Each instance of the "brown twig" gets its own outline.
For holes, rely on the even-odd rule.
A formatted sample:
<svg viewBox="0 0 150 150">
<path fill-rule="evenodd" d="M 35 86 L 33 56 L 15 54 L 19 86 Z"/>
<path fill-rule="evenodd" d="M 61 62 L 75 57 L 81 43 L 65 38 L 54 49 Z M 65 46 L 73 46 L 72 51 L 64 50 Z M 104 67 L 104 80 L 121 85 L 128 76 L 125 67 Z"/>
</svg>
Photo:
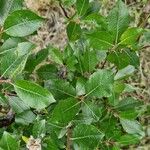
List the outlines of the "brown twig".
<svg viewBox="0 0 150 150">
<path fill-rule="evenodd" d="M 0 84 L 7 83 L 11 83 L 11 80 L 9 79 L 6 80 L 0 79 Z"/>
<path fill-rule="evenodd" d="M 71 135 L 72 137 L 72 128 L 70 127 L 68 127 L 67 132 L 67 149 L 65 150 L 72 150 L 71 145 L 72 147 Z"/>
</svg>

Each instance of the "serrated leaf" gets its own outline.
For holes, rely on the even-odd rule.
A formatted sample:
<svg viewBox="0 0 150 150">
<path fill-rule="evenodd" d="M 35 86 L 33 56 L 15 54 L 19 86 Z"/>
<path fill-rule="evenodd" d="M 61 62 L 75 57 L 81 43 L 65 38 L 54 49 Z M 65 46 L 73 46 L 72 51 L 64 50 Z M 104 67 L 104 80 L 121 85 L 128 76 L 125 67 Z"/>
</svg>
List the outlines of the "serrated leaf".
<svg viewBox="0 0 150 150">
<path fill-rule="evenodd" d="M 134 73 L 135 69 L 135 67 L 130 65 L 128 65 L 128 66 L 118 71 L 115 76 L 114 79 L 117 80 L 121 79 L 130 75 L 133 73 Z"/>
<path fill-rule="evenodd" d="M 18 37 L 23 37 L 31 34 L 35 31 L 42 25 L 43 19 L 37 15 L 32 12 L 28 10 L 20 10 L 16 11 L 12 13 L 7 18 L 4 24 L 4 32 L 11 36 Z"/>
<path fill-rule="evenodd" d="M 14 87 L 17 94 L 23 101 L 24 103 L 33 108 L 38 109 L 36 110 L 42 109 L 49 106 L 50 104 L 55 102 L 55 100 L 52 95 L 49 91 L 36 84 L 29 81 L 21 80 L 19 80 L 15 82 Z"/>
<path fill-rule="evenodd" d="M 12 12 L 16 10 L 21 8 L 22 6 L 22 0 L 1 0 L 0 3 L 0 25 L 4 25 L 3 24 L 8 15 Z"/>
<path fill-rule="evenodd" d="M 77 11 L 79 16 L 83 16 L 86 12 L 89 6 L 89 0 L 78 0 L 76 1 L 76 5 Z"/>
<path fill-rule="evenodd" d="M 98 71 L 92 74 L 86 84 L 86 94 L 91 97 L 93 96 L 96 97 L 100 98 L 103 97 L 107 97 L 111 96 L 112 89 L 113 87 L 113 80 L 114 82 L 113 77 L 114 79 L 113 74 L 111 71 L 107 70 L 98 70 Z"/>
<path fill-rule="evenodd" d="M 113 40 L 111 34 L 107 33 L 109 32 L 103 31 L 95 31 L 86 35 L 90 42 L 90 45 L 94 48 L 100 50 L 106 50 L 114 46 L 113 44 Z"/>
<path fill-rule="evenodd" d="M 107 18 L 108 20 L 108 28 L 111 33 L 112 31 L 112 33 L 114 37 L 115 43 L 117 43 L 121 35 L 127 28 L 129 24 L 130 19 L 128 10 L 125 4 L 120 0 L 118 0 L 118 1 L 115 6 L 110 12 Z"/>
<path fill-rule="evenodd" d="M 19 144 L 16 139 L 17 138 L 15 138 L 7 132 L 5 130 L 3 134 L 3 135 L 0 141 L 0 147 L 5 150 L 17 150 L 21 149 L 19 148 Z"/>
<path fill-rule="evenodd" d="M 59 101 L 59 102 L 54 109 L 52 113 L 52 115 L 50 119 L 50 123 L 52 123 L 63 127 L 67 125 L 70 121 L 72 121 L 78 112 L 80 107 L 79 103 L 80 102 L 73 98 L 67 98 L 69 99 Z"/>
<path fill-rule="evenodd" d="M 123 128 L 127 133 L 140 136 L 141 138 L 145 136 L 145 134 L 143 130 L 142 131 L 142 127 L 138 121 L 134 120 L 130 120 L 121 118 L 120 121 L 121 124 Z"/>
<path fill-rule="evenodd" d="M 75 41 L 80 38 L 81 32 L 81 30 L 80 25 L 74 22 L 70 22 L 67 27 L 67 34 L 70 41 Z"/>
<path fill-rule="evenodd" d="M 82 124 L 80 124 L 76 126 L 73 131 L 73 137 L 71 138 L 75 144 L 79 145 L 79 147 L 84 148 L 93 149 L 97 147 L 100 141 L 101 141 L 104 136 L 104 134 L 94 126 L 90 125 Z"/>
</svg>

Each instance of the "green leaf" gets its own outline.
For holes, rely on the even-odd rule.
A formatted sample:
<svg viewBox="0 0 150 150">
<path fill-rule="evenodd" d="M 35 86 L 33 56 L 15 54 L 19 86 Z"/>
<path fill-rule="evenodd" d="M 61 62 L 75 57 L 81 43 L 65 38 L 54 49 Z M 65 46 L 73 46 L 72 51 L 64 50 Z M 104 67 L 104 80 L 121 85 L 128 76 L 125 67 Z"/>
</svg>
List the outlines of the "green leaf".
<svg viewBox="0 0 150 150">
<path fill-rule="evenodd" d="M 91 102 L 84 102 L 83 106 L 82 107 L 82 114 L 85 121 L 85 123 L 90 124 L 93 122 L 97 122 L 100 118 L 102 115 L 102 107 L 98 106 L 98 105 Z"/>
<path fill-rule="evenodd" d="M 15 51 L 19 43 L 23 42 L 23 40 L 19 38 L 17 38 L 11 37 L 13 38 L 8 38 L 3 44 L 0 48 L 0 57 L 2 54 L 2 56 L 11 51 Z"/>
<path fill-rule="evenodd" d="M 132 74 L 133 72 L 134 74 L 135 68 L 136 67 L 129 65 L 128 66 L 118 71 L 114 78 L 116 80 L 118 80 L 126 77 Z"/>
<path fill-rule="evenodd" d="M 135 109 L 135 108 L 140 106 L 143 104 L 141 102 L 131 97 L 123 99 L 122 99 L 116 107 L 117 110 L 122 111 L 126 111 L 130 109 L 131 110 Z"/>
<path fill-rule="evenodd" d="M 52 115 L 50 119 L 50 123 L 52 123 L 63 127 L 67 125 L 70 121 L 72 121 L 78 112 L 80 107 L 79 103 L 76 99 L 72 98 L 67 98 L 69 99 L 59 101 L 59 102 L 54 109 L 52 113 Z"/>
<path fill-rule="evenodd" d="M 45 86 L 51 91 L 55 98 L 59 100 L 61 99 L 65 99 L 69 97 L 74 97 L 76 96 L 76 92 L 74 87 L 68 82 L 63 80 L 57 79 L 58 80 L 53 80 L 47 81 Z"/>
<path fill-rule="evenodd" d="M 22 56 L 18 57 L 20 56 L 15 56 L 17 55 L 13 53 L 15 52 L 10 52 L 6 54 L 4 55 L 6 56 L 3 56 L 0 62 L 1 70 L 0 69 L 1 73 L 1 78 L 4 77 L 14 78 L 23 71 L 26 62 L 28 57 L 28 54 L 26 54 Z"/>
<path fill-rule="evenodd" d="M 56 140 L 50 137 L 45 140 L 43 145 L 44 149 L 45 150 L 60 150 L 58 147 Z"/>
<path fill-rule="evenodd" d="M 34 124 L 32 131 L 34 137 L 43 137 L 45 135 L 46 129 L 46 120 L 37 120 Z"/>
<path fill-rule="evenodd" d="M 137 40 L 139 36 L 143 33 L 143 29 L 139 28 L 133 27 L 132 28 L 128 28 L 122 35 L 120 39 L 121 40 L 119 44 L 128 45 L 129 46 L 135 43 L 136 43 Z"/>
<path fill-rule="evenodd" d="M 36 70 L 36 66 L 43 62 L 48 56 L 49 52 L 48 53 L 48 49 L 44 49 L 40 50 L 40 51 L 29 56 L 27 62 L 26 61 L 25 71 L 27 71 L 31 73 L 35 68 Z"/>
<path fill-rule="evenodd" d="M 73 137 L 71 139 L 73 140 L 74 144 L 76 144 L 80 147 L 82 148 L 95 149 L 98 145 L 104 136 L 104 134 L 98 130 L 95 126 L 83 124 L 81 124 L 77 125 L 74 129 L 73 133 Z"/>
<path fill-rule="evenodd" d="M 99 61 L 99 59 L 97 55 L 97 52 L 93 50 L 86 50 L 84 54 L 83 55 L 82 57 L 81 55 L 81 62 L 82 68 L 84 72 L 92 72 L 95 68 Z"/>
<path fill-rule="evenodd" d="M 29 106 L 38 110 L 40 109 L 44 109 L 44 108 L 49 106 L 50 104 L 55 102 L 55 100 L 52 95 L 49 91 L 36 84 L 29 81 L 21 80 L 19 80 L 15 82 L 14 87 L 17 94 L 23 101 L 23 102 Z"/>
<path fill-rule="evenodd" d="M 80 78 L 77 80 L 76 87 L 76 92 L 78 96 L 86 94 L 85 93 L 85 84 L 86 80 L 85 82 L 84 78 Z"/>
<path fill-rule="evenodd" d="M 89 0 L 78 0 L 76 2 L 76 6 L 79 17 L 80 16 L 86 15 L 85 14 L 89 6 Z"/>
<path fill-rule="evenodd" d="M 19 148 L 19 144 L 16 139 L 17 138 L 15 138 L 7 132 L 5 130 L 3 134 L 3 135 L 0 141 L 0 147 L 5 150 L 17 150 L 21 149 Z"/>
<path fill-rule="evenodd" d="M 113 81 L 114 76 L 113 78 L 113 73 L 111 71 L 107 70 L 98 70 L 98 71 L 92 74 L 86 84 L 86 92 L 87 96 L 91 96 L 90 97 L 92 96 L 100 98 L 103 97 L 107 97 L 111 96 L 112 92 L 113 84 L 114 79 Z"/>
<path fill-rule="evenodd" d="M 26 125 L 30 125 L 28 124 L 33 123 L 36 118 L 36 115 L 30 110 L 26 110 L 20 113 L 15 116 L 15 122 L 19 124 Z"/>
<path fill-rule="evenodd" d="M 45 80 L 54 79 L 58 78 L 58 74 L 57 76 L 58 70 L 56 66 L 51 64 L 48 64 L 46 65 L 41 66 L 37 71 L 36 69 L 37 75 L 38 75 L 40 79 Z"/>
<path fill-rule="evenodd" d="M 74 22 L 70 22 L 67 27 L 67 33 L 69 40 L 73 42 L 74 41 L 75 41 L 80 38 L 81 32 L 81 30 L 80 25 Z"/>
<path fill-rule="evenodd" d="M 142 127 L 138 121 L 134 120 L 130 120 L 121 118 L 120 121 L 121 124 L 123 128 L 127 133 L 140 136 L 141 138 L 145 136 L 145 134 L 143 130 L 142 131 Z"/>
<path fill-rule="evenodd" d="M 136 144 L 139 142 L 139 139 L 136 137 L 132 135 L 128 134 L 121 136 L 117 141 L 118 143 L 124 146 Z"/>
<path fill-rule="evenodd" d="M 53 48 L 49 48 L 49 52 L 51 60 L 55 62 L 56 63 L 60 64 L 61 66 L 63 63 L 63 58 L 62 60 L 63 56 L 60 50 L 60 49 Z"/>
<path fill-rule="evenodd" d="M 4 25 L 3 24 L 8 15 L 12 12 L 21 8 L 22 6 L 22 0 L 1 0 L 0 3 L 0 25 Z"/>
<path fill-rule="evenodd" d="M 128 10 L 125 4 L 120 0 L 118 0 L 117 4 L 115 6 L 110 12 L 107 18 L 108 20 L 108 28 L 110 32 L 112 32 L 115 42 L 116 43 L 117 43 L 121 35 L 127 28 L 129 24 L 130 19 Z"/>
<path fill-rule="evenodd" d="M 109 32 L 103 31 L 95 31 L 86 35 L 90 42 L 90 45 L 94 48 L 100 50 L 106 50 L 114 46 L 113 44 L 113 40 L 111 34 L 107 33 Z"/>
<path fill-rule="evenodd" d="M 107 56 L 107 60 L 110 62 L 115 64 L 118 68 L 118 69 L 122 69 L 128 66 L 129 65 L 135 66 L 136 68 L 139 67 L 140 61 L 139 63 L 139 58 L 136 52 L 134 51 L 128 50 L 130 49 L 124 49 L 126 50 L 112 52 Z"/>
<path fill-rule="evenodd" d="M 9 103 L 13 111 L 17 114 L 21 113 L 26 110 L 29 110 L 31 108 L 29 106 L 24 103 L 21 99 L 17 97 L 12 96 L 10 97 L 9 98 Z"/>
<path fill-rule="evenodd" d="M 37 15 L 32 12 L 28 10 L 20 10 L 16 11 L 10 14 L 7 18 L 4 24 L 4 32 L 11 36 L 19 37 L 23 37 L 31 34 L 35 31 L 42 25 L 43 19 Z"/>
<path fill-rule="evenodd" d="M 1 93 L 0 94 L 0 105 L 4 106 L 8 104 L 7 98 Z"/>
</svg>

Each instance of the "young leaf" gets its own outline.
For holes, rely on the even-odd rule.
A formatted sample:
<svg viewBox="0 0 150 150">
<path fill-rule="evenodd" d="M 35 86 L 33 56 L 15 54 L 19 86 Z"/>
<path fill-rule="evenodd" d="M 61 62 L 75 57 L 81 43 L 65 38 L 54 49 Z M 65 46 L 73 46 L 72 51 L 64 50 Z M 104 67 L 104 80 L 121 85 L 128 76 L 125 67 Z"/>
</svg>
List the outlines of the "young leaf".
<svg viewBox="0 0 150 150">
<path fill-rule="evenodd" d="M 19 80 L 15 82 L 14 87 L 17 94 L 23 101 L 23 102 L 29 106 L 38 110 L 40 109 L 44 109 L 46 107 L 50 105 L 50 104 L 55 102 L 55 100 L 50 92 L 38 85 L 34 83 L 27 81 L 23 80 Z"/>
<path fill-rule="evenodd" d="M 74 144 L 76 144 L 82 149 L 88 148 L 89 149 L 93 149 L 93 150 L 97 147 L 99 143 L 102 139 L 104 136 L 104 134 L 98 130 L 95 126 L 83 124 L 81 124 L 77 125 L 74 129 L 73 133 L 73 137 L 71 139 L 73 140 Z"/>
<path fill-rule="evenodd" d="M 138 121 L 134 120 L 130 120 L 121 118 L 120 121 L 121 124 L 123 128 L 127 133 L 135 135 L 139 135 L 141 138 L 145 136 L 145 134 L 143 130 L 142 131 L 142 127 Z"/>
<path fill-rule="evenodd" d="M 127 28 L 129 24 L 130 19 L 128 10 L 125 4 L 120 0 L 118 0 L 117 5 L 116 3 L 115 8 L 112 9 L 109 14 L 107 18 L 108 20 L 108 28 L 110 32 L 112 32 L 115 42 L 117 43 L 121 35 Z"/>
<path fill-rule="evenodd" d="M 106 50 L 114 46 L 113 44 L 113 40 L 111 34 L 107 33 L 109 32 L 103 31 L 97 31 L 87 34 L 87 36 L 90 42 L 90 45 L 94 48 L 100 50 Z"/>
<path fill-rule="evenodd" d="M 70 41 L 76 41 L 78 38 L 79 40 L 79 38 L 81 34 L 81 30 L 80 25 L 74 22 L 70 22 L 67 27 L 67 34 Z"/>
<path fill-rule="evenodd" d="M 113 80 L 114 82 L 113 77 L 114 79 L 113 74 L 111 71 L 107 70 L 98 70 L 98 71 L 92 74 L 86 84 L 86 92 L 87 96 L 91 96 L 90 97 L 92 96 L 100 98 L 103 97 L 107 97 L 111 96 L 112 92 L 111 93 L 113 86 Z"/>
<path fill-rule="evenodd" d="M 72 121 L 78 112 L 80 107 L 79 103 L 76 99 L 72 98 L 67 98 L 69 99 L 59 101 L 59 102 L 54 109 L 52 113 L 52 115 L 50 119 L 50 123 L 57 124 L 55 125 L 63 126 L 63 127 L 67 125 L 70 121 Z"/>
<path fill-rule="evenodd" d="M 19 144 L 16 139 L 17 138 L 15 138 L 7 132 L 5 130 L 3 134 L 3 135 L 0 141 L 0 148 L 1 148 L 5 150 L 19 150 L 20 148 L 19 149 Z"/>
<path fill-rule="evenodd" d="M 79 16 L 83 16 L 86 12 L 89 6 L 89 0 L 78 0 L 76 1 L 76 5 L 77 11 Z"/>
<path fill-rule="evenodd" d="M 11 36 L 18 37 L 23 37 L 31 34 L 35 31 L 42 25 L 43 19 L 37 15 L 32 12 L 28 10 L 20 10 L 16 11 L 12 13 L 7 18 L 4 24 L 4 32 Z"/>
</svg>

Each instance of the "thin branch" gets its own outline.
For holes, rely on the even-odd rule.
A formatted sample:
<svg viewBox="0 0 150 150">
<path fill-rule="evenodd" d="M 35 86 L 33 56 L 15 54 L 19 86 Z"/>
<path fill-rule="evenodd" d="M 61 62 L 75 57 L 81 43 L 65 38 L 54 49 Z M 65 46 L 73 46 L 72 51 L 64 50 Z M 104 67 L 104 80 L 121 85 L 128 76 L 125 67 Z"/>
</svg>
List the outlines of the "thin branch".
<svg viewBox="0 0 150 150">
<path fill-rule="evenodd" d="M 72 132 L 72 128 L 70 127 L 68 127 L 67 132 L 67 149 L 65 150 L 72 150 L 71 145 L 72 147 L 72 140 L 71 142 Z"/>
</svg>

